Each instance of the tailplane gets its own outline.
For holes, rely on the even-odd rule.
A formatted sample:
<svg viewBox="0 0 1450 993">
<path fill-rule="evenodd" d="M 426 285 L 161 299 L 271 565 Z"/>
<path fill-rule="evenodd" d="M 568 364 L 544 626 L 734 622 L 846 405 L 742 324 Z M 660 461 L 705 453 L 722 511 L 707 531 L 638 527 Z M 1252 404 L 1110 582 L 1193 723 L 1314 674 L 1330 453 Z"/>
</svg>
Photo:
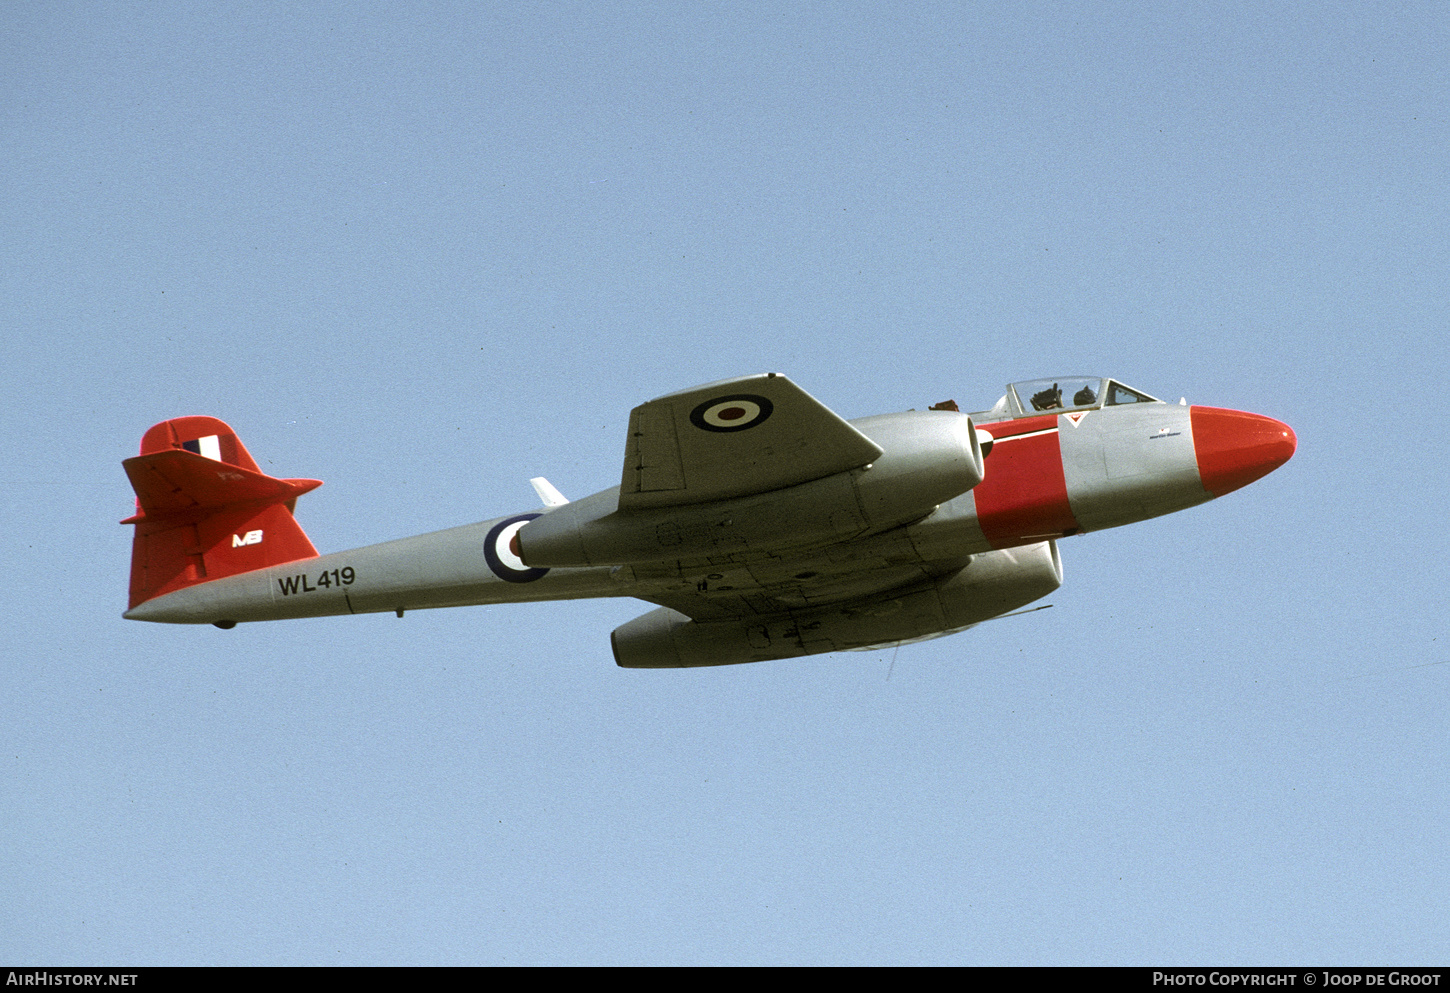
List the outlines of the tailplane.
<svg viewBox="0 0 1450 993">
<path fill-rule="evenodd" d="M 274 478 L 263 473 L 229 426 L 214 417 L 191 416 L 168 420 L 154 426 L 143 435 L 140 455 L 122 462 L 137 497 L 137 513 L 121 523 L 136 525 L 131 569 L 129 607 L 188 586 L 291 561 L 316 557 L 317 551 L 293 517 L 296 497 L 321 485 L 319 480 Z"/>
</svg>

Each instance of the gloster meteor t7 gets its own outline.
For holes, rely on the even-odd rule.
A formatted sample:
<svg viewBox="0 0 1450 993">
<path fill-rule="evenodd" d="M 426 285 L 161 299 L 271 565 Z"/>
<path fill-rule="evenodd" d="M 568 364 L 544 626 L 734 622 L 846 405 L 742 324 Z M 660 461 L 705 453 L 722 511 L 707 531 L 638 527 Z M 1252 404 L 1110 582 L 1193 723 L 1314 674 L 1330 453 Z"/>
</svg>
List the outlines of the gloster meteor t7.
<svg viewBox="0 0 1450 993">
<path fill-rule="evenodd" d="M 1285 463 L 1296 450 L 1295 433 L 1278 420 L 1234 410 L 1166 403 L 1108 378 L 1066 377 L 1013 384 L 991 410 L 968 415 L 949 402 L 924 410 L 844 420 L 781 374 L 762 374 L 706 385 L 651 400 L 630 413 L 621 485 L 570 503 L 542 478 L 533 481 L 543 507 L 475 524 L 320 556 L 293 517 L 296 498 L 321 483 L 263 475 L 232 429 L 216 418 L 193 416 L 164 421 L 144 433 L 140 455 L 123 463 L 137 496 L 130 597 L 129 619 L 232 627 L 241 622 L 511 602 L 628 595 L 659 606 L 612 632 L 613 653 L 619 666 L 642 668 L 724 665 L 894 644 L 947 634 L 1022 608 L 1057 589 L 1063 576 L 1056 540 L 1182 510 L 1238 489 Z"/>
</svg>

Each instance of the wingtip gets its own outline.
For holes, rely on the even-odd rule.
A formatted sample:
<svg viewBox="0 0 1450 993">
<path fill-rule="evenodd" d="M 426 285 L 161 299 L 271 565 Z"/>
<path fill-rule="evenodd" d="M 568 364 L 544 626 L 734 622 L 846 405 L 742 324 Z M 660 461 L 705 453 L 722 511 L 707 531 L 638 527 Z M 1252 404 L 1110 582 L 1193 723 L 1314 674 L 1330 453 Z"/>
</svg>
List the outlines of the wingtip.
<svg viewBox="0 0 1450 993">
<path fill-rule="evenodd" d="M 568 499 L 544 477 L 534 477 L 529 480 L 540 500 L 546 508 L 551 509 L 563 506 L 569 503 Z"/>
</svg>

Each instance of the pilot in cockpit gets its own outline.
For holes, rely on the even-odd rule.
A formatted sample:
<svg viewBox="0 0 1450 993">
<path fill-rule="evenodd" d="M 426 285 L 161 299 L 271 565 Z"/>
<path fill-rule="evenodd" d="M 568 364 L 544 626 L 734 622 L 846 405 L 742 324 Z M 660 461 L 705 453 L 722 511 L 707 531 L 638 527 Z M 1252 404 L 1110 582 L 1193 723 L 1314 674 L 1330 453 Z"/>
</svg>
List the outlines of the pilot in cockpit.
<svg viewBox="0 0 1450 993">
<path fill-rule="evenodd" d="M 1096 402 L 1096 396 L 1090 385 L 1086 385 L 1074 395 L 1074 406 L 1088 406 Z"/>
<path fill-rule="evenodd" d="M 1052 387 L 1035 393 L 1031 398 L 1031 403 L 1034 409 L 1041 411 L 1063 408 L 1060 384 L 1054 383 Z"/>
</svg>

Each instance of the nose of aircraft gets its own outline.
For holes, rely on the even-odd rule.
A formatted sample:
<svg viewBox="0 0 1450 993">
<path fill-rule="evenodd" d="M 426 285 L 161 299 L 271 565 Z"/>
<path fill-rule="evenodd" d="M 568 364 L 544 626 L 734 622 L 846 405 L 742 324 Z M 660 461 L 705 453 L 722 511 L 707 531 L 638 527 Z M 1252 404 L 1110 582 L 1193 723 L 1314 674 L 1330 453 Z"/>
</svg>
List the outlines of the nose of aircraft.
<svg viewBox="0 0 1450 993">
<path fill-rule="evenodd" d="M 1195 451 L 1202 484 L 1207 491 L 1217 497 L 1242 487 L 1266 475 L 1289 460 L 1296 450 L 1297 438 L 1289 426 L 1272 418 L 1236 410 L 1194 406 L 1190 410 Z"/>
</svg>

